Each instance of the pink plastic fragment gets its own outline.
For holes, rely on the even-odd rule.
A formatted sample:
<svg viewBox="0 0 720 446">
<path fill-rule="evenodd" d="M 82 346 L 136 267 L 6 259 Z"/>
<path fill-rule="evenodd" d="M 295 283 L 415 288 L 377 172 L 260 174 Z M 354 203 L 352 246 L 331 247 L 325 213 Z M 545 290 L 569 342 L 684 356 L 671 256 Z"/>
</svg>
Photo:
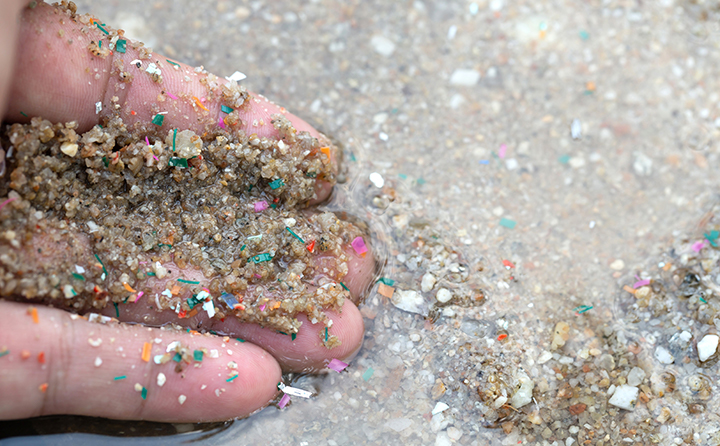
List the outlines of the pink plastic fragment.
<svg viewBox="0 0 720 446">
<path fill-rule="evenodd" d="M 360 255 L 364 255 L 368 250 L 366 246 L 362 237 L 358 236 L 352 242 L 352 246 L 356 252 Z"/>
<path fill-rule="evenodd" d="M 267 305 L 263 304 L 259 307 L 260 309 L 260 311 L 264 311 L 266 307 L 266 306 Z"/>
<path fill-rule="evenodd" d="M 261 275 L 256 273 L 255 276 L 255 277 L 259 279 L 263 277 Z"/>
<path fill-rule="evenodd" d="M 148 137 L 146 136 L 145 138 L 147 146 L 150 146 Z"/>
<path fill-rule="evenodd" d="M 651 281 L 648 279 L 644 279 L 646 280 L 641 280 L 634 283 L 633 288 L 636 289 L 650 284 Z"/>
<path fill-rule="evenodd" d="M 505 157 L 507 148 L 506 144 L 501 144 L 499 149 L 498 152 L 498 157 L 502 159 Z"/>
<path fill-rule="evenodd" d="M 282 409 L 288 404 L 290 400 L 290 396 L 287 394 L 283 394 L 283 395 L 278 405 L 280 409 Z"/>
<path fill-rule="evenodd" d="M 178 100 L 178 97 L 169 92 L 166 91 L 165 93 L 171 98 L 175 100 Z"/>
<path fill-rule="evenodd" d="M 142 291 L 138 292 L 135 298 L 132 302 L 135 303 L 145 294 L 143 293 L 145 292 Z"/>
<path fill-rule="evenodd" d="M 339 373 L 347 367 L 348 367 L 348 364 L 344 362 L 334 358 L 330 362 L 327 366 L 329 368 Z"/>
<path fill-rule="evenodd" d="M 254 210 L 257 214 L 257 212 L 261 212 L 265 210 L 269 207 L 267 202 L 265 201 L 261 201 L 254 203 Z"/>
<path fill-rule="evenodd" d="M 219 126 L 223 129 L 226 129 L 226 126 L 223 119 L 221 118 L 219 118 L 218 122 Z"/>
<path fill-rule="evenodd" d="M 1 210 L 8 204 L 16 200 L 19 197 L 13 197 L 9 198 L 0 204 L 0 210 Z"/>
<path fill-rule="evenodd" d="M 703 240 L 695 242 L 692 246 L 693 251 L 698 252 L 699 252 L 706 246 L 707 240 Z"/>
</svg>

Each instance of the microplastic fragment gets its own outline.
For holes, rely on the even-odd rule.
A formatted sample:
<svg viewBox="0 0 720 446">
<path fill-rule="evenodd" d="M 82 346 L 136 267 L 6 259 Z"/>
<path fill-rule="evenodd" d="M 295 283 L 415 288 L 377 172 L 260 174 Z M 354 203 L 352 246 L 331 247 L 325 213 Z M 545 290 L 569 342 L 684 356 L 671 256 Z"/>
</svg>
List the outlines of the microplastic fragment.
<svg viewBox="0 0 720 446">
<path fill-rule="evenodd" d="M 378 293 L 383 296 L 389 299 L 391 299 L 394 293 L 395 289 L 395 288 L 388 286 L 383 283 L 379 283 L 378 288 Z"/>
<path fill-rule="evenodd" d="M 231 382 L 236 379 L 239 375 L 233 375 L 233 376 L 227 379 L 226 378 L 226 382 Z"/>
<path fill-rule="evenodd" d="M 378 172 L 374 172 L 369 175 L 369 179 L 374 186 L 378 188 L 382 188 L 384 185 L 384 179 L 381 174 L 378 173 Z"/>
<path fill-rule="evenodd" d="M 186 168 L 188 167 L 188 163 L 187 159 L 183 158 L 173 157 L 171 159 L 170 157 L 168 164 L 169 166 Z"/>
<path fill-rule="evenodd" d="M 103 28 L 102 28 L 100 24 L 96 23 L 95 22 L 96 27 L 104 33 L 104 34 L 109 35 L 109 32 Z"/>
<path fill-rule="evenodd" d="M 146 400 L 147 398 L 147 389 L 143 387 L 141 391 L 141 396 L 143 400 Z"/>
<path fill-rule="evenodd" d="M 187 398 L 185 395 L 179 395 L 178 397 L 178 401 L 180 405 L 183 405 Z"/>
<path fill-rule="evenodd" d="M 145 362 L 149 362 L 150 360 L 151 354 L 152 344 L 148 342 L 144 342 L 142 352 L 141 359 Z"/>
<path fill-rule="evenodd" d="M 692 247 L 693 251 L 698 252 L 699 252 L 706 246 L 707 242 L 707 240 L 701 240 L 694 243 L 693 243 Z"/>
<path fill-rule="evenodd" d="M 720 232 L 716 230 L 714 230 L 709 233 L 711 234 L 704 233 L 705 238 L 708 240 L 713 247 L 717 247 L 718 246 L 716 242 L 716 241 L 719 235 L 720 237 Z"/>
<path fill-rule="evenodd" d="M 363 380 L 367 382 L 373 376 L 374 372 L 373 368 L 371 367 L 369 367 L 363 374 L 362 376 Z"/>
<path fill-rule="evenodd" d="M 339 373 L 347 367 L 348 367 L 348 364 L 344 362 L 334 358 L 329 362 L 330 363 L 326 366 L 330 369 L 335 371 Z"/>
<path fill-rule="evenodd" d="M 45 393 L 48 387 L 48 383 L 44 383 L 39 386 L 39 390 L 44 393 Z"/>
<path fill-rule="evenodd" d="M 376 281 L 384 284 L 388 286 L 394 286 L 395 282 L 394 280 L 383 277 L 379 278 L 378 281 Z"/>
<path fill-rule="evenodd" d="M 516 225 L 516 221 L 510 219 L 504 218 L 502 218 L 499 223 L 500 225 L 509 229 L 514 229 L 514 228 Z"/>
<path fill-rule="evenodd" d="M 238 82 L 247 78 L 247 77 L 244 73 L 237 71 L 235 71 L 232 75 L 224 77 L 229 81 L 234 81 Z"/>
<path fill-rule="evenodd" d="M 646 279 L 644 280 L 640 280 L 634 283 L 633 288 L 635 288 L 636 289 L 650 284 L 650 279 Z"/>
<path fill-rule="evenodd" d="M 194 281 L 182 279 L 177 279 L 178 282 L 189 284 L 198 284 L 201 282 L 197 281 Z"/>
<path fill-rule="evenodd" d="M 275 190 L 283 186 L 284 185 L 284 181 L 281 179 L 277 179 L 269 183 L 271 189 Z"/>
<path fill-rule="evenodd" d="M 238 300 L 231 294 L 225 292 L 220 295 L 220 299 L 222 299 L 230 308 L 234 308 L 235 306 L 239 304 Z"/>
<path fill-rule="evenodd" d="M 98 114 L 102 111 L 102 103 L 103 102 L 99 101 L 95 103 L 95 113 Z"/>
<path fill-rule="evenodd" d="M 103 362 L 101 358 L 100 357 L 96 357 L 94 363 L 95 367 L 99 367 L 101 366 Z"/>
<path fill-rule="evenodd" d="M 203 308 L 207 313 L 209 318 L 213 318 L 215 314 L 215 310 L 214 305 L 212 301 L 208 301 L 203 303 Z"/>
<path fill-rule="evenodd" d="M 449 407 L 446 403 L 440 402 L 438 402 L 432 410 L 432 415 L 435 415 L 449 409 Z"/>
<path fill-rule="evenodd" d="M 0 357 L 2 357 L 9 354 L 11 352 L 7 349 L 3 349 L 5 350 L 0 351 Z"/>
<path fill-rule="evenodd" d="M 577 140 L 581 139 L 582 135 L 582 127 L 581 123 L 579 119 L 573 119 L 570 129 L 572 138 L 575 140 Z"/>
<path fill-rule="evenodd" d="M 175 152 L 176 148 L 176 143 L 177 129 L 173 129 L 173 152 Z"/>
<path fill-rule="evenodd" d="M 176 362 L 178 362 L 178 363 L 182 360 L 182 356 L 181 354 L 176 352 L 172 359 Z"/>
<path fill-rule="evenodd" d="M 204 352 L 201 350 L 194 350 L 193 355 L 194 360 L 200 362 L 204 359 L 203 358 Z"/>
<path fill-rule="evenodd" d="M 230 107 L 225 105 L 221 105 L 221 110 L 223 113 L 230 114 L 234 109 Z"/>
<path fill-rule="evenodd" d="M 166 95 L 172 99 L 176 100 L 180 99 L 178 97 L 171 93 L 166 91 Z"/>
<path fill-rule="evenodd" d="M 273 256 L 269 253 L 263 253 L 255 256 L 249 259 L 249 261 L 251 260 L 256 264 L 272 260 Z"/>
<path fill-rule="evenodd" d="M 160 372 L 157 376 L 157 381 L 156 381 L 158 386 L 161 387 L 166 383 L 166 377 L 164 373 Z"/>
<path fill-rule="evenodd" d="M 98 347 L 102 344 L 102 340 L 101 338 L 95 339 L 89 338 L 88 341 L 89 344 L 94 347 Z"/>
<path fill-rule="evenodd" d="M 303 239 L 294 232 L 288 227 L 284 228 L 298 240 L 302 243 L 304 244 L 305 243 Z"/>
<path fill-rule="evenodd" d="M 349 292 L 350 291 L 347 287 L 343 282 L 339 282 L 343 289 Z"/>
<path fill-rule="evenodd" d="M 263 200 L 264 201 L 255 202 L 254 205 L 254 210 L 256 213 L 261 212 L 265 210 L 269 207 L 267 202 Z"/>
<path fill-rule="evenodd" d="M 31 315 L 32 319 L 35 324 L 39 324 L 39 320 L 37 308 L 35 307 L 30 307 L 27 312 Z"/>
<path fill-rule="evenodd" d="M 290 397 L 288 394 L 283 394 L 278 404 L 279 409 L 283 409 L 289 402 L 291 398 Z"/>
<path fill-rule="evenodd" d="M 576 313 L 581 314 L 586 312 L 594 308 L 593 306 L 583 305 L 581 305 L 573 309 Z"/>
<path fill-rule="evenodd" d="M 327 344 L 329 335 L 328 332 L 328 327 L 325 327 L 325 331 L 324 329 L 325 335 L 325 341 Z"/>
<path fill-rule="evenodd" d="M 558 156 L 558 161 L 562 164 L 568 164 L 571 158 L 570 155 L 569 155 L 566 154 L 559 157 Z"/>
<path fill-rule="evenodd" d="M 125 375 L 120 375 L 122 376 L 117 376 L 112 379 L 115 381 L 122 380 L 127 378 L 127 376 Z"/>
<path fill-rule="evenodd" d="M 279 382 L 278 387 L 283 393 L 304 398 L 309 398 L 312 396 L 312 392 L 302 389 L 292 387 L 284 385 L 285 384 Z"/>
<path fill-rule="evenodd" d="M 259 308 L 261 312 L 265 310 L 266 306 L 265 304 L 261 304 Z"/>
<path fill-rule="evenodd" d="M 76 272 L 79 274 L 83 274 L 85 273 L 85 269 L 82 267 L 78 265 L 75 265 Z"/>
<path fill-rule="evenodd" d="M 358 236 L 351 243 L 353 248 L 356 252 L 357 254 L 362 255 L 366 254 L 368 250 L 362 237 Z"/>
<path fill-rule="evenodd" d="M 181 66 L 177 63 L 168 59 L 166 59 L 167 62 L 174 66 L 178 67 Z"/>
<path fill-rule="evenodd" d="M 37 357 L 38 362 L 42 364 L 43 364 L 46 362 L 45 358 L 45 354 L 44 352 L 40 352 Z"/>
<path fill-rule="evenodd" d="M 16 200 L 19 197 L 11 197 L 1 203 L 0 206 L 0 210 L 1 210 L 8 204 Z"/>
<path fill-rule="evenodd" d="M 589 34 L 587 31 L 583 30 L 582 29 L 579 33 L 580 38 L 584 41 L 589 39 Z"/>
<path fill-rule="evenodd" d="M 505 158 L 507 148 L 506 144 L 501 144 L 499 149 L 498 152 L 498 157 L 502 159 Z"/>
<path fill-rule="evenodd" d="M 120 53 L 126 53 L 126 47 L 127 41 L 124 39 L 119 39 L 116 43 L 116 51 Z"/>
<path fill-rule="evenodd" d="M 152 119 L 152 123 L 158 126 L 162 126 L 163 124 L 164 119 L 164 115 L 160 114 L 156 114 Z"/>
</svg>

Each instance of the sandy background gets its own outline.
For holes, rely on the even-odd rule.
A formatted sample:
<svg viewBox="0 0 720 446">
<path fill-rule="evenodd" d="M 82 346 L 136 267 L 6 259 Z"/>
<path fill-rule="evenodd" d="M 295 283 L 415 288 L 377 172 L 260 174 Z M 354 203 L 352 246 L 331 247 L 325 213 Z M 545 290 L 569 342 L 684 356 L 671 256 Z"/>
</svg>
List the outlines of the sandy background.
<svg viewBox="0 0 720 446">
<path fill-rule="evenodd" d="M 121 1 L 77 2 L 81 12 L 91 12 L 169 57 L 225 76 L 239 70 L 248 76 L 243 84 L 283 105 L 349 145 L 359 160 L 350 170 L 359 177 L 351 193 L 358 203 L 349 210 L 362 218 L 375 218 L 388 244 L 386 277 L 406 271 L 411 241 L 397 237 L 397 215 L 426 218 L 445 244 L 458 250 L 487 297 L 485 306 L 445 306 L 435 324 L 397 308 L 374 292 L 368 301 L 366 346 L 346 374 L 297 381 L 320 392 L 315 401 L 297 401 L 281 414 L 273 407 L 247 421 L 234 423 L 205 440 L 208 444 L 484 444 L 509 442 L 501 429 L 485 429 L 470 390 L 451 385 L 464 368 L 480 367 L 483 358 L 470 359 L 459 346 L 480 341 L 467 330 L 467 320 L 491 324 L 487 337 L 505 329 L 512 341 L 504 346 L 509 366 L 530 368 L 550 342 L 552 328 L 558 320 L 577 320 L 572 308 L 593 305 L 593 319 L 573 323 L 574 333 L 617 322 L 621 279 L 640 273 L 681 236 L 695 237 L 699 220 L 717 204 L 719 103 L 720 25 L 714 2 L 667 0 L 651 2 L 603 0 L 594 2 L 466 1 L 324 1 Z M 543 424 L 529 438 L 515 427 L 513 441 L 572 445 L 590 430 L 576 420 L 543 418 Z M 708 436 L 693 440 L 693 424 L 718 425 L 717 419 L 688 418 L 686 413 L 672 425 L 653 424 L 660 444 L 678 444 L 675 439 L 711 444 Z M 382 193 L 400 196 L 388 211 L 378 211 L 371 198 L 381 193 L 366 179 L 369 172 L 380 172 L 388 186 Z M 639 421 L 620 413 L 602 418 L 608 432 Z M 402 287 L 420 291 L 419 272 L 403 275 Z M 450 406 L 439 422 L 429 414 L 439 400 Z M 573 140 L 570 129 L 572 120 L 579 120 L 582 136 Z M 614 444 L 603 432 L 586 444 Z M 448 388 L 440 397 L 435 393 L 438 379 Z M 503 258 L 516 265 L 510 273 L 503 269 Z M 517 223 L 512 229 L 500 224 L 503 218 Z M 375 374 L 366 381 L 362 376 L 371 366 Z M 659 365 L 646 362 L 648 376 Z M 423 293 L 433 303 L 434 292 Z"/>
</svg>

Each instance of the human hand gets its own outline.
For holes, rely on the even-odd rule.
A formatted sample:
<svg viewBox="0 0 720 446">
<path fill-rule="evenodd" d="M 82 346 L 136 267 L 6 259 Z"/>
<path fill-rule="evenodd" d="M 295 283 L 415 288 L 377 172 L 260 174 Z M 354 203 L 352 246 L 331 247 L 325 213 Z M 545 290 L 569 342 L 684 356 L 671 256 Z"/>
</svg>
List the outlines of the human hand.
<svg viewBox="0 0 720 446">
<path fill-rule="evenodd" d="M 348 225 L 320 219 L 315 212 L 294 209 L 293 202 L 317 204 L 330 194 L 337 157 L 332 148 L 324 159 L 329 173 L 293 196 L 291 179 L 286 192 L 230 193 L 210 180 L 201 183 L 185 171 L 160 168 L 165 153 L 145 159 L 136 172 L 153 171 L 145 177 L 131 175 L 130 137 L 105 166 L 119 178 L 142 185 L 154 181 L 169 188 L 181 180 L 188 184 L 172 200 L 142 212 L 143 203 L 152 203 L 154 191 L 146 189 L 138 196 L 124 183 L 113 189 L 101 180 L 91 181 L 93 157 L 77 147 L 50 156 L 21 156 L 24 139 L 14 136 L 15 153 L 3 163 L 7 171 L 0 192 L 4 206 L 0 211 L 0 296 L 18 301 L 0 300 L 0 420 L 55 414 L 77 414 L 113 418 L 181 422 L 214 421 L 246 416 L 266 405 L 276 394 L 282 371 L 319 370 L 332 358 L 350 359 L 360 347 L 363 335 L 363 319 L 352 300 L 339 298 L 340 309 L 324 311 L 333 325 L 313 324 L 302 313 L 296 317 L 302 324 L 295 336 L 281 334 L 273 327 L 289 317 L 267 318 L 258 312 L 275 311 L 293 293 L 290 284 L 271 288 L 267 281 L 281 277 L 311 293 L 319 287 L 337 291 L 340 279 L 355 303 L 368 285 L 375 265 L 371 254 L 359 256 L 349 243 L 358 230 Z M 296 132 L 269 124 L 283 114 L 296 129 L 324 142 L 324 137 L 303 121 L 259 96 L 228 98 L 239 89 L 222 89 L 227 82 L 152 53 L 152 59 L 143 58 L 145 50 L 126 38 L 126 52 L 109 51 L 108 26 L 73 17 L 68 11 L 40 3 L 29 9 L 17 2 L 7 2 L 0 32 L 0 105 L 6 122 L 28 123 L 33 116 L 56 122 L 76 121 L 78 134 L 102 123 L 116 129 L 116 117 L 122 118 L 128 136 L 149 135 L 158 149 L 172 129 L 188 129 L 199 135 L 220 133 L 218 124 L 234 135 L 255 135 L 268 141 L 291 140 Z M 235 202 L 238 209 L 252 207 L 249 197 L 278 197 L 278 208 L 259 215 L 238 231 L 245 236 L 249 227 L 264 229 L 265 241 L 289 256 L 288 268 L 300 262 L 308 267 L 289 275 L 278 262 L 253 264 L 245 251 L 233 245 L 245 244 L 242 237 L 230 244 L 218 207 L 202 213 L 200 192 Z M 178 248 L 186 239 L 178 238 L 175 248 L 143 246 L 143 225 L 149 225 L 166 235 L 179 230 L 197 245 L 197 219 L 208 214 L 218 238 L 203 247 Z M 320 227 L 335 231 L 327 237 L 328 251 L 287 243 L 284 220 L 278 233 L 271 220 L 289 215 L 305 233 L 316 234 Z M 128 323 L 96 323 L 49 306 L 24 304 L 25 296 L 58 306 L 76 303 L 84 310 L 93 305 L 104 314 Z M 178 307 L 206 287 L 223 319 L 211 318 L 209 310 L 196 312 Z M 190 163 L 197 172 L 208 166 L 221 184 L 227 158 L 204 154 Z M 117 202 L 94 211 L 90 203 L 69 215 L 70 197 L 101 202 L 105 186 Z M 233 249 L 234 267 L 218 266 L 203 255 L 218 248 Z M 57 174 L 37 169 L 38 181 L 29 173 L 39 158 L 52 164 L 55 158 L 72 167 Z M 230 309 L 219 295 L 231 287 L 235 299 L 246 297 L 244 309 Z M 117 211 L 116 227 L 101 227 L 102 237 L 87 228 L 89 221 L 111 221 Z M 71 171 L 73 188 L 47 190 L 50 180 L 66 178 Z M 227 120 L 221 107 L 231 99 L 239 104 Z M 81 157 L 86 161 L 88 176 L 73 168 Z M 147 69 L 153 62 L 161 70 L 162 82 Z M 151 122 L 161 111 L 166 111 L 161 127 Z M 116 305 L 123 292 L 134 303 Z M 193 330 L 210 331 L 228 336 L 201 335 Z M 274 166 L 274 160 L 259 160 L 265 169 Z M 243 273 L 229 281 L 222 272 Z M 328 349 L 328 335 L 341 344 Z M 258 290 L 264 289 L 270 299 L 259 300 Z M 169 328 L 168 324 L 187 327 L 188 331 Z M 60 197 L 48 206 L 53 191 Z M 311 306 L 317 320 L 324 314 Z M 17 173 L 22 162 L 27 176 Z M 57 276 L 57 285 L 45 283 Z M 142 69 L 131 62 L 139 59 Z"/>
</svg>

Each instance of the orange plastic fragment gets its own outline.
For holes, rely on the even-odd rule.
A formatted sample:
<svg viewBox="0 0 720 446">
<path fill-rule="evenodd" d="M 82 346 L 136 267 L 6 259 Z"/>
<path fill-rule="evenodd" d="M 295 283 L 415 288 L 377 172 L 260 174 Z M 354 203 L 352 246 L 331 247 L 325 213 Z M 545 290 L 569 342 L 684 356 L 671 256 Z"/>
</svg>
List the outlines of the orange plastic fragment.
<svg viewBox="0 0 720 446">
<path fill-rule="evenodd" d="M 193 98 L 196 104 L 201 108 L 206 111 L 210 111 L 201 103 L 200 99 L 194 96 L 193 97 Z"/>
<path fill-rule="evenodd" d="M 45 393 L 48 387 L 48 383 L 43 383 L 38 387 L 41 392 Z"/>
<path fill-rule="evenodd" d="M 20 355 L 23 360 L 27 359 L 31 356 L 30 352 L 26 350 L 22 350 Z"/>
<path fill-rule="evenodd" d="M 499 340 L 497 341 L 501 341 L 507 338 L 508 335 L 506 334 L 502 334 L 500 335 L 499 335 L 497 339 Z"/>
<path fill-rule="evenodd" d="M 199 310 L 195 306 L 188 314 L 187 312 L 187 317 L 189 318 L 194 316 L 197 315 Z"/>
<path fill-rule="evenodd" d="M 672 264 L 670 263 L 666 263 L 664 267 L 663 268 L 662 267 L 663 271 L 668 271 L 672 266 Z"/>
<path fill-rule="evenodd" d="M 378 293 L 385 297 L 389 299 L 391 299 L 394 293 L 394 288 L 379 282 L 378 287 Z"/>
<path fill-rule="evenodd" d="M 151 354 L 152 344 L 148 342 L 144 342 L 144 343 L 142 351 L 142 360 L 145 362 L 149 362 Z"/>
<path fill-rule="evenodd" d="M 37 308 L 33 307 L 29 307 L 27 311 L 32 317 L 33 321 L 35 324 L 39 324 L 39 320 Z"/>
<path fill-rule="evenodd" d="M 595 91 L 596 87 L 596 84 L 592 81 L 588 81 L 586 84 L 586 90 L 591 91 Z"/>
<path fill-rule="evenodd" d="M 123 285 L 126 290 L 132 293 L 137 293 L 137 291 L 130 286 L 127 282 L 123 282 Z"/>
<path fill-rule="evenodd" d="M 181 289 L 182 288 L 177 285 L 174 285 L 171 290 L 171 294 L 173 295 L 177 295 L 180 293 Z"/>
<path fill-rule="evenodd" d="M 636 292 L 636 290 L 631 287 L 627 285 L 625 285 L 622 289 L 634 295 Z"/>
<path fill-rule="evenodd" d="M 45 356 L 44 352 L 40 352 L 37 357 L 39 363 L 44 364 L 45 362 Z"/>
<path fill-rule="evenodd" d="M 319 149 L 322 150 L 320 151 L 326 155 L 327 155 L 328 159 L 332 158 L 331 157 L 330 148 L 328 147 L 323 147 Z"/>
</svg>

